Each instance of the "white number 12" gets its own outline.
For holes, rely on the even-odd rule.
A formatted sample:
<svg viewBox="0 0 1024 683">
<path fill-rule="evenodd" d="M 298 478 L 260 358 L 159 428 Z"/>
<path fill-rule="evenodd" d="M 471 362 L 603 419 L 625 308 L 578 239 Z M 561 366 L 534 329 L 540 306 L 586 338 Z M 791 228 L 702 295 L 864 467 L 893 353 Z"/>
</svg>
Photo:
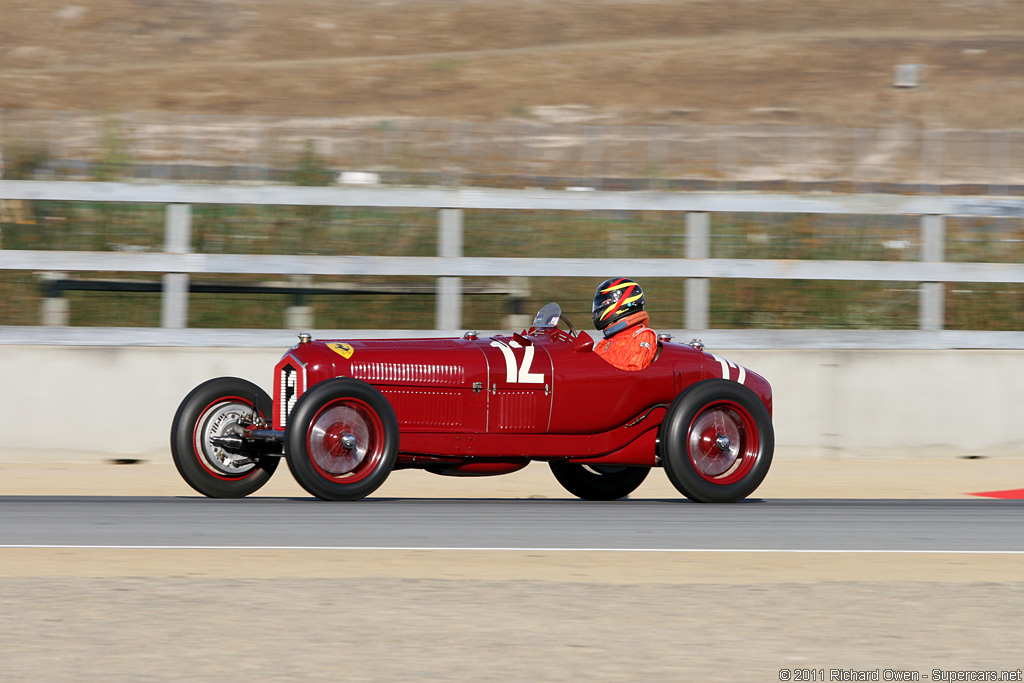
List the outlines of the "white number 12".
<svg viewBox="0 0 1024 683">
<path fill-rule="evenodd" d="M 490 345 L 499 349 L 503 354 L 506 364 L 506 383 L 543 383 L 544 379 L 543 373 L 534 373 L 530 372 L 535 352 L 535 347 L 531 345 L 525 347 L 525 354 L 522 366 L 517 367 L 517 361 L 511 348 L 524 348 L 519 343 L 513 340 L 509 344 L 494 340 Z"/>
</svg>

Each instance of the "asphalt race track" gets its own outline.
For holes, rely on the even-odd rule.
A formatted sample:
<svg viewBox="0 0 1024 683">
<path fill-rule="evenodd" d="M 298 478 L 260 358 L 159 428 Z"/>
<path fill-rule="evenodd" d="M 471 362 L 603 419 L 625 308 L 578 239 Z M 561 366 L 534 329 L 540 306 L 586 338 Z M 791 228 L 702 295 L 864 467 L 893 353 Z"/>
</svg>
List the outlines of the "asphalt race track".
<svg viewBox="0 0 1024 683">
<path fill-rule="evenodd" d="M 373 498 L 353 503 L 326 503 L 310 499 L 279 499 L 214 500 L 198 497 L 0 496 L 0 547 L 239 548 L 315 548 L 690 551 L 697 550 L 768 551 L 1001 552 L 1024 553 L 1024 500 L 750 500 L 730 505 L 701 505 L 679 500 L 594 503 L 575 500 L 421 499 Z"/>
<path fill-rule="evenodd" d="M 370 681 L 777 681 L 797 671 L 896 670 L 933 676 L 936 669 L 1015 671 L 1022 665 L 1019 618 L 1024 606 L 1024 501 L 983 498 L 797 498 L 772 495 L 731 505 L 699 505 L 667 494 L 607 503 L 579 501 L 555 490 L 547 478 L 462 484 L 452 496 L 449 480 L 409 477 L 361 502 L 331 504 L 288 492 L 236 500 L 213 500 L 189 493 L 162 492 L 175 481 L 169 467 L 157 478 L 158 469 L 68 469 L 61 484 L 37 471 L 9 471 L 9 495 L 0 495 L 0 641 L 5 644 L 4 680 L 99 681 L 349 680 Z M 992 490 L 997 482 L 1024 479 L 973 461 L 959 468 L 985 468 L 981 476 L 944 484 L 943 491 Z M 130 492 L 153 485 L 144 495 L 50 495 L 46 490 Z M 845 489 L 857 488 L 842 465 L 831 464 Z M 41 477 L 36 495 L 16 493 Z M 877 464 L 867 464 L 867 481 L 877 478 Z M 826 485 L 820 476 L 804 489 Z"/>
</svg>

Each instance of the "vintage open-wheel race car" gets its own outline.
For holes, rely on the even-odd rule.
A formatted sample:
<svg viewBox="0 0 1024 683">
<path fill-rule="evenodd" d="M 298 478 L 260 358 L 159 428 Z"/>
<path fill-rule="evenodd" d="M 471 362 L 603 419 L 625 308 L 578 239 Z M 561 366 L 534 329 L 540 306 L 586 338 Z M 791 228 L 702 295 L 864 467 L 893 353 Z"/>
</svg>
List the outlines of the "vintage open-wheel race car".
<svg viewBox="0 0 1024 683">
<path fill-rule="evenodd" d="M 248 380 L 226 377 L 208 380 L 191 391 L 179 406 L 171 428 L 171 452 L 180 475 L 197 491 L 211 497 L 244 497 L 267 483 L 283 456 L 301 487 L 324 500 L 357 500 L 374 492 L 394 469 L 416 468 L 443 475 L 482 476 L 513 472 L 536 460 L 547 462 L 558 482 L 571 494 L 589 501 L 625 498 L 643 482 L 652 467 L 663 467 L 674 486 L 686 497 L 697 502 L 734 502 L 749 496 L 766 477 L 774 451 L 771 386 L 762 376 L 705 351 L 701 342 L 676 343 L 661 334 L 655 360 L 642 371 L 619 370 L 594 352 L 594 341 L 586 331 L 577 331 L 554 303 L 540 310 L 532 326 L 520 333 L 483 337 L 469 331 L 462 338 L 444 338 L 320 341 L 304 333 L 274 368 L 274 398 Z"/>
</svg>

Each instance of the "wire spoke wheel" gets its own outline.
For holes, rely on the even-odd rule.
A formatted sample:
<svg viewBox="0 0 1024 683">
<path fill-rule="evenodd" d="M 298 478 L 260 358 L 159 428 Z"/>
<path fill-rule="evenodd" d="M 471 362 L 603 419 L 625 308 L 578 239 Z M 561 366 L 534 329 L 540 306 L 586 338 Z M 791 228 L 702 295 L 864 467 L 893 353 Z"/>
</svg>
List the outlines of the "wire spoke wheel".
<svg viewBox="0 0 1024 683">
<path fill-rule="evenodd" d="M 242 430 L 240 426 L 241 420 L 252 412 L 252 405 L 243 401 L 237 397 L 231 397 L 208 407 L 196 425 L 194 440 L 195 452 L 201 465 L 205 467 L 215 476 L 222 476 L 228 478 L 238 478 L 244 476 L 257 466 L 248 458 L 230 454 L 222 448 L 213 443 L 213 438 L 217 437 L 240 434 Z"/>
<path fill-rule="evenodd" d="M 285 438 L 288 465 L 299 484 L 311 494 L 325 500 L 357 500 L 370 494 L 384 482 L 397 461 L 399 435 L 397 419 L 388 401 L 377 389 L 365 382 L 350 378 L 334 378 L 319 383 L 300 397 L 289 417 Z"/>
<path fill-rule="evenodd" d="M 697 472 L 708 481 L 723 484 L 736 481 L 749 471 L 757 458 L 757 431 L 749 414 L 739 406 L 727 403 L 721 403 L 710 406 L 699 414 L 689 430 L 688 453 Z"/>
<path fill-rule="evenodd" d="M 774 432 L 767 409 L 750 389 L 736 382 L 714 379 L 697 383 L 680 394 L 669 408 L 659 433 L 659 453 L 667 474 L 675 487 L 689 499 L 699 502 L 734 502 L 747 497 L 760 485 L 769 470 L 774 448 Z"/>
<path fill-rule="evenodd" d="M 341 480 L 356 481 L 372 471 L 379 463 L 384 454 L 383 426 L 380 417 L 364 403 L 357 401 L 339 401 L 331 404 L 317 415 L 309 429 L 308 446 L 310 457 L 314 465 L 323 476 Z"/>
<path fill-rule="evenodd" d="M 253 417 L 254 411 L 258 409 L 261 418 L 266 419 L 273 404 L 268 394 L 250 381 L 231 377 L 221 377 L 204 382 L 187 395 L 178 408 L 171 429 L 171 448 L 173 461 L 183 479 L 195 490 L 207 496 L 219 498 L 234 498 L 246 496 L 261 488 L 269 479 L 279 463 L 280 457 L 271 455 L 249 456 L 228 452 L 213 441 L 219 437 L 243 435 L 243 422 Z"/>
</svg>

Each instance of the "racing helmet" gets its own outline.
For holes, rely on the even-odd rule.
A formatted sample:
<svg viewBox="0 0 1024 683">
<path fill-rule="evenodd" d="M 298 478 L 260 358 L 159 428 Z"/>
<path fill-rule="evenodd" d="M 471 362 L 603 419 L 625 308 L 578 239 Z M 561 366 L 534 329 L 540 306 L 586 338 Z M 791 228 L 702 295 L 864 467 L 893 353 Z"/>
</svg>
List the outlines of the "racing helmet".
<svg viewBox="0 0 1024 683">
<path fill-rule="evenodd" d="M 640 285 L 628 278 L 613 278 L 605 281 L 598 286 L 594 298 L 592 312 L 592 317 L 594 325 L 597 330 L 603 330 L 617 321 L 625 317 L 644 310 L 644 295 Z"/>
</svg>

